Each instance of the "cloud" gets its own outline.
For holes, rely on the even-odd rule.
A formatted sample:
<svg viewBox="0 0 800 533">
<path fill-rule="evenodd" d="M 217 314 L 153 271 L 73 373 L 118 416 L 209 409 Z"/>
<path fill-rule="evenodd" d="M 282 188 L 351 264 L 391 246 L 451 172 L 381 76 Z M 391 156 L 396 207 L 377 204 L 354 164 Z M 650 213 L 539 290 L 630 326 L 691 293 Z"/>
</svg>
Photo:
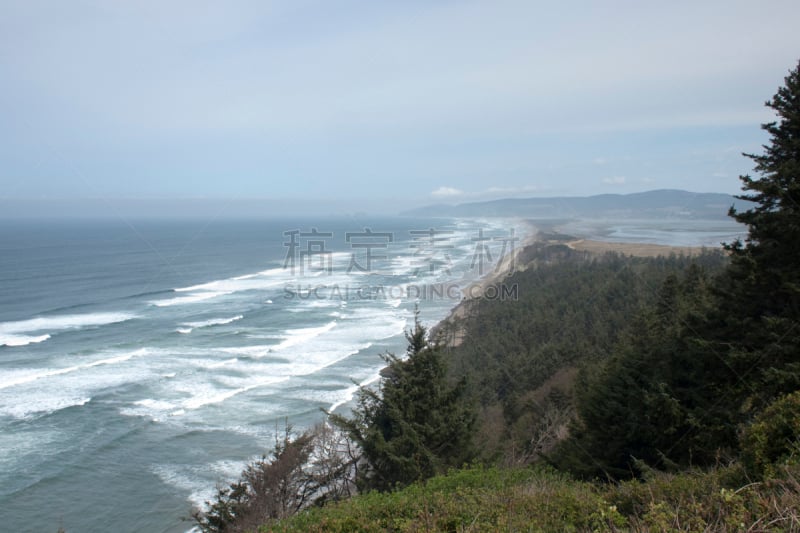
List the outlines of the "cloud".
<svg viewBox="0 0 800 533">
<path fill-rule="evenodd" d="M 0 101 L 0 178 L 22 176 L 14 194 L 31 195 L 43 190 L 119 195 L 146 194 L 172 195 L 188 188 L 209 194 L 284 195 L 330 187 L 323 193 L 360 186 L 364 195 L 387 195 L 386 183 L 404 179 L 411 195 L 456 198 L 537 193 L 543 190 L 513 187 L 533 177 L 563 192 L 595 192 L 612 184 L 601 177 L 636 172 L 622 164 L 624 150 L 636 146 L 638 159 L 663 169 L 659 183 L 678 187 L 681 175 L 707 173 L 674 156 L 664 165 L 661 153 L 678 153 L 677 143 L 705 147 L 716 129 L 704 136 L 678 130 L 697 127 L 725 128 L 732 154 L 759 148 L 757 124 L 773 118 L 760 104 L 781 82 L 800 43 L 795 27 L 800 3 L 786 3 L 779 18 L 757 4 L 716 1 L 670 5 L 654 4 L 617 12 L 598 10 L 585 2 L 544 8 L 523 0 L 502 0 L 498 3 L 462 2 L 346 2 L 344 7 L 314 0 L 235 0 L 196 7 L 191 1 L 116 3 L 88 0 L 76 4 L 42 0 L 35 2 L 0 2 L 0 51 L 3 97 Z M 56 178 L 67 165 L 86 177 L 71 184 Z M 431 178 L 450 184 L 431 193 Z M 320 185 L 318 176 L 335 172 L 328 185 Z M 486 191 L 491 179 L 507 182 Z"/>
<path fill-rule="evenodd" d="M 451 198 L 458 197 L 471 200 L 510 197 L 520 195 L 530 195 L 536 193 L 540 193 L 550 188 L 537 185 L 526 185 L 522 186 L 508 186 L 502 187 L 498 186 L 494 186 L 478 191 L 466 191 L 452 187 L 443 186 L 431 192 L 431 196 L 442 198 Z"/>
<path fill-rule="evenodd" d="M 612 177 L 607 177 L 602 179 L 602 183 L 609 185 L 624 185 L 626 182 L 626 178 L 623 176 L 614 176 Z"/>
<path fill-rule="evenodd" d="M 437 189 L 431 192 L 431 196 L 443 198 L 450 197 L 463 196 L 465 193 L 461 190 L 452 187 L 442 186 Z"/>
<path fill-rule="evenodd" d="M 0 59 L 16 79 L 29 80 L 39 90 L 66 102 L 119 126 L 143 130 L 141 134 L 231 130 L 283 132 L 381 131 L 387 126 L 415 129 L 479 127 L 528 128 L 531 122 L 577 128 L 641 128 L 727 121 L 749 124 L 760 119 L 761 90 L 757 99 L 721 99 L 719 88 L 708 80 L 723 80 L 735 74 L 747 75 L 766 58 L 783 68 L 790 63 L 774 57 L 774 48 L 791 49 L 796 42 L 790 15 L 777 22 L 757 6 L 736 8 L 721 31 L 734 36 L 753 25 L 753 17 L 766 18 L 776 41 L 754 38 L 745 63 L 730 42 L 709 33 L 707 24 L 683 11 L 652 7 L 638 14 L 644 21 L 679 20 L 687 34 L 677 42 L 668 24 L 630 24 L 636 15 L 598 25 L 588 9 L 576 18 L 571 9 L 544 12 L 527 2 L 511 1 L 505 10 L 492 6 L 450 4 L 421 7 L 384 7 L 366 10 L 361 24 L 350 21 L 346 11 L 326 9 L 314 17 L 288 2 L 271 2 L 267 8 L 247 0 L 238 0 L 239 9 L 216 7 L 208 13 L 190 8 L 185 0 L 176 7 L 158 9 L 159 17 L 150 16 L 155 8 L 115 7 L 99 10 L 58 9 L 54 1 L 50 16 L 8 13 L 8 47 L 27 50 Z M 695 106 L 675 97 L 674 86 L 698 86 Z M 625 28 L 637 46 L 622 38 L 606 39 L 614 28 Z M 592 98 L 581 98 L 564 87 L 580 87 Z M 715 15 L 719 8 L 693 8 L 706 15 Z M 661 98 L 660 112 L 652 112 L 652 98 Z M 333 17 L 327 32 L 313 32 Z M 84 32 L 80 24 L 91 24 L 98 31 Z M 39 34 L 49 36 L 43 44 L 32 40 Z M 564 29 L 556 33 L 544 31 L 555 25 Z M 109 48 L 96 43 L 115 43 Z"/>
</svg>

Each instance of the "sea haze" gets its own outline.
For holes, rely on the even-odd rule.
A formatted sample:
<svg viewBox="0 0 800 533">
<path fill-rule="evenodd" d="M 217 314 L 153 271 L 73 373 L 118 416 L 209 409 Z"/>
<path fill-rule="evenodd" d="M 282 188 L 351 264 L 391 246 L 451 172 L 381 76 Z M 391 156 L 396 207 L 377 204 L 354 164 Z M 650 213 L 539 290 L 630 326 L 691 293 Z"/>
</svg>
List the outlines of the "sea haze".
<svg viewBox="0 0 800 533">
<path fill-rule="evenodd" d="M 346 409 L 359 383 L 375 382 L 382 364 L 380 352 L 404 352 L 403 330 L 409 326 L 417 303 L 428 326 L 444 317 L 459 299 L 458 293 L 425 294 L 421 289 L 431 283 L 446 283 L 461 287 L 491 269 L 511 237 L 523 238 L 528 226 L 508 220 L 384 219 L 339 218 L 326 220 L 156 221 L 4 221 L 0 229 L 0 520 L 7 531 L 54 531 L 61 525 L 68 531 L 187 531 L 190 509 L 212 496 L 216 483 L 234 480 L 246 462 L 270 450 L 276 428 L 285 420 L 302 429 L 321 419 L 321 409 Z M 310 234 L 314 228 L 324 236 L 294 235 L 299 247 L 292 247 L 292 230 Z M 365 229 L 384 235 L 365 236 Z"/>
</svg>

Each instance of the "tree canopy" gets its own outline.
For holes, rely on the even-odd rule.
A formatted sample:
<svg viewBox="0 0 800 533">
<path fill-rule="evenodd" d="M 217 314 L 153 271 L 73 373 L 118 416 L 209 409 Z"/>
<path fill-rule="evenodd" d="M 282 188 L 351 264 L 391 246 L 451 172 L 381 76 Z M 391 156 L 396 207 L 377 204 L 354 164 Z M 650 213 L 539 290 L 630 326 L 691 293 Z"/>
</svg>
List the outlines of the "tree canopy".
<svg viewBox="0 0 800 533">
<path fill-rule="evenodd" d="M 761 125 L 770 136 L 762 154 L 744 154 L 754 161 L 758 177 L 741 176 L 744 193 L 738 197 L 755 203 L 755 207 L 740 212 L 732 208 L 729 214 L 749 228 L 745 242 L 738 241 L 725 245 L 731 256 L 731 264 L 720 286 L 721 297 L 720 316 L 728 342 L 735 340 L 728 360 L 734 379 L 752 383 L 749 400 L 757 406 L 779 395 L 800 388 L 800 64 L 785 79 L 785 85 L 765 104 L 777 114 L 777 120 Z"/>
<path fill-rule="evenodd" d="M 415 313 L 414 329 L 406 333 L 408 344 L 406 359 L 388 353 L 383 357 L 388 366 L 384 371 L 379 391 L 363 388 L 358 392 L 357 405 L 350 418 L 334 415 L 331 421 L 349 434 L 362 451 L 366 468 L 360 469 L 359 484 L 362 489 L 388 490 L 445 472 L 448 468 L 461 466 L 472 458 L 472 432 L 475 418 L 470 404 L 464 397 L 465 381 L 449 384 L 441 347 L 428 339 L 426 330 Z"/>
<path fill-rule="evenodd" d="M 722 274 L 714 279 L 688 271 L 683 281 L 669 277 L 664 283 L 656 306 L 643 314 L 627 339 L 622 340 L 599 372 L 587 378 L 578 396 L 579 423 L 574 426 L 572 438 L 559 450 L 561 463 L 584 473 L 620 476 L 637 472 L 637 463 L 661 468 L 715 463 L 721 456 L 737 456 L 737 434 L 777 398 L 800 388 L 800 63 L 771 100 L 765 104 L 777 114 L 777 120 L 761 126 L 771 135 L 762 155 L 744 154 L 754 161 L 758 177 L 740 176 L 744 193 L 737 198 L 752 202 L 754 206 L 741 212 L 732 207 L 728 214 L 748 227 L 747 238 L 725 245 L 731 261 Z"/>
</svg>

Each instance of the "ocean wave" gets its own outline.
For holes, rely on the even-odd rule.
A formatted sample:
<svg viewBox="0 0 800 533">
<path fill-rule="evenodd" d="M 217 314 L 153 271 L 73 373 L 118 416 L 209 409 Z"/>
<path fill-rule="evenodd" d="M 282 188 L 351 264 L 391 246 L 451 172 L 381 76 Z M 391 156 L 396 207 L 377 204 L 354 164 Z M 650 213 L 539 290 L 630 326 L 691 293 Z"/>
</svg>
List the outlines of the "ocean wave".
<svg viewBox="0 0 800 533">
<path fill-rule="evenodd" d="M 289 328 L 279 332 L 264 332 L 264 338 L 276 339 L 269 343 L 228 347 L 183 348 L 179 362 L 171 358 L 167 368 L 158 369 L 159 380 L 150 381 L 149 399 L 125 405 L 120 411 L 124 415 L 146 417 L 156 421 L 178 424 L 204 422 L 217 416 L 217 411 L 203 411 L 213 406 L 233 401 L 248 404 L 255 399 L 248 393 L 263 387 L 259 394 L 278 394 L 287 387 L 281 383 L 316 375 L 325 370 L 369 349 L 377 339 L 398 336 L 408 324 L 404 311 L 390 307 L 372 307 L 362 309 L 340 310 L 340 317 L 311 327 Z M 315 393 L 308 401 L 329 405 L 351 397 L 351 390 L 344 399 L 338 394 L 327 398 Z M 163 379 L 164 372 L 176 369 L 178 364 L 182 371 L 168 380 Z"/>
<path fill-rule="evenodd" d="M 262 272 L 221 279 L 195 285 L 175 288 L 170 292 L 182 295 L 177 297 L 151 301 L 150 303 L 158 307 L 165 307 L 189 304 L 240 292 L 258 290 L 262 291 L 276 289 L 291 279 L 291 271 L 283 269 L 271 269 Z"/>
<path fill-rule="evenodd" d="M 142 417 L 148 417 L 155 421 L 160 421 L 159 417 L 168 412 L 172 411 L 176 408 L 175 404 L 165 400 L 159 400 L 151 398 L 146 398 L 141 400 L 135 401 L 130 405 L 119 410 L 120 414 L 125 416 Z"/>
<path fill-rule="evenodd" d="M 218 484 L 220 480 L 234 480 L 238 478 L 246 465 L 246 461 L 221 460 L 208 464 L 189 465 L 183 464 L 158 464 L 150 467 L 151 471 L 164 483 L 180 491 L 188 493 L 188 500 L 196 509 L 207 509 L 206 503 L 214 499 L 215 491 L 215 483 Z M 190 531 L 195 531 L 193 527 Z"/>
<path fill-rule="evenodd" d="M 235 396 L 263 386 L 276 384 L 287 380 L 289 378 L 266 378 L 258 381 L 247 386 L 229 390 L 217 391 L 219 390 L 197 394 L 190 398 L 183 401 L 180 410 L 192 410 L 209 405 L 221 403 Z M 171 413 L 174 416 L 178 416 L 178 411 Z"/>
<path fill-rule="evenodd" d="M 156 290 L 147 291 L 129 295 L 124 298 L 127 299 L 136 299 L 144 297 L 149 297 L 163 294 L 172 292 L 172 289 L 158 289 Z"/>
<path fill-rule="evenodd" d="M 360 388 L 367 387 L 381 379 L 381 374 L 378 372 L 369 378 L 355 385 L 353 385 L 341 391 L 341 399 L 331 404 L 327 411 L 327 412 L 332 413 L 340 407 L 352 401 Z"/>
<path fill-rule="evenodd" d="M 79 395 L 75 396 L 39 396 L 22 403 L 7 404 L 0 406 L 0 413 L 19 419 L 29 418 L 33 415 L 38 415 L 44 413 L 48 414 L 68 408 L 84 406 L 92 400 L 91 396 Z"/>
<path fill-rule="evenodd" d="M 220 325 L 224 325 L 229 324 L 244 318 L 243 314 L 228 318 L 219 318 L 193 322 L 186 322 L 181 324 L 182 327 L 177 328 L 176 332 L 183 334 L 190 334 L 194 329 L 205 328 Z"/>
<path fill-rule="evenodd" d="M 72 366 L 62 368 L 48 369 L 43 371 L 27 372 L 23 372 L 19 376 L 20 372 L 8 373 L 0 373 L 0 390 L 30 383 L 38 380 L 62 375 L 103 365 L 111 365 L 126 361 L 136 357 L 147 354 L 147 349 L 143 348 L 135 351 L 122 354 L 117 356 Z"/>
<path fill-rule="evenodd" d="M 274 351 L 279 351 L 308 341 L 320 335 L 333 329 L 336 325 L 338 321 L 334 320 L 321 327 L 316 327 L 292 329 L 287 330 L 288 337 L 272 349 Z"/>
<path fill-rule="evenodd" d="M 242 319 L 245 317 L 242 315 L 235 315 L 237 316 L 226 318 L 219 318 L 211 319 L 203 321 L 191 322 L 186 322 L 181 325 L 185 326 L 195 329 L 214 326 L 219 325 L 225 325 Z"/>
<path fill-rule="evenodd" d="M 276 384 L 287 381 L 290 377 L 267 377 L 263 376 L 242 387 L 222 389 L 211 384 L 193 384 L 191 397 L 180 399 L 175 399 L 171 401 L 147 399 L 134 402 L 132 407 L 120 409 L 121 414 L 131 416 L 146 416 L 160 422 L 162 416 L 175 417 L 181 417 L 189 411 L 216 404 L 222 403 L 236 396 L 255 389 Z"/>
<path fill-rule="evenodd" d="M 238 358 L 230 358 L 232 359 L 228 359 L 221 361 L 217 362 L 206 365 L 206 368 L 211 369 L 213 369 L 228 365 L 234 364 L 238 362 Z"/>
<path fill-rule="evenodd" d="M 203 291 L 220 292 L 237 292 L 251 290 L 258 290 L 270 288 L 280 284 L 287 280 L 290 270 L 281 270 L 284 274 L 283 279 L 277 279 L 273 273 L 267 274 L 261 273 L 217 280 L 191 286 L 178 288 L 173 290 L 178 293 Z"/>
<path fill-rule="evenodd" d="M 256 345 L 237 347 L 221 348 L 221 351 L 232 354 L 245 355 L 256 358 L 268 356 L 276 352 L 280 352 L 292 347 L 306 343 L 322 334 L 330 331 L 336 327 L 338 321 L 334 320 L 322 326 L 305 328 L 287 329 L 282 336 L 276 337 L 282 339 L 280 343 L 268 345 Z"/>
<path fill-rule="evenodd" d="M 157 307 L 168 307 L 195 303 L 230 294 L 230 292 L 199 292 L 199 293 L 162 300 L 150 301 L 151 304 Z"/>
<path fill-rule="evenodd" d="M 91 313 L 40 317 L 19 321 L 4 322 L 0 323 L 0 345 L 11 346 L 23 346 L 48 340 L 54 332 L 75 329 L 94 327 L 123 322 L 137 317 L 129 313 Z M 30 335 L 33 333 L 41 333 L 38 335 Z"/>
<path fill-rule="evenodd" d="M 158 398 L 159 402 L 143 400 L 120 411 L 124 415 L 145 416 L 159 422 L 189 416 L 191 412 L 229 401 L 233 398 L 262 387 L 273 387 L 293 379 L 313 375 L 369 348 L 375 337 L 390 337 L 401 333 L 407 321 L 385 312 L 368 316 L 368 309 L 363 313 L 353 313 L 359 317 L 329 322 L 321 326 L 307 328 L 287 329 L 282 336 L 283 340 L 279 344 L 217 348 L 194 354 L 194 358 L 181 360 L 184 367 L 189 364 L 198 369 L 177 377 L 153 390 L 153 398 Z M 219 358 L 219 352 L 233 354 L 238 357 Z M 338 398 L 330 398 L 333 403 Z"/>
<path fill-rule="evenodd" d="M 17 347 L 24 346 L 45 341 L 49 339 L 51 335 L 47 334 L 36 336 L 16 335 L 0 334 L 0 346 Z"/>
</svg>

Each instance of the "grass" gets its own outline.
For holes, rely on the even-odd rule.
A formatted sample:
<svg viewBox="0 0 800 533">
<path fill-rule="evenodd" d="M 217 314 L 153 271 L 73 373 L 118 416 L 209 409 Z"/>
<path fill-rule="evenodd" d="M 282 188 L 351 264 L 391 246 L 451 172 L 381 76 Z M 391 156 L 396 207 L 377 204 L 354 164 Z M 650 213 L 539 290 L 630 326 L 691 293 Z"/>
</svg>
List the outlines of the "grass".
<svg viewBox="0 0 800 533">
<path fill-rule="evenodd" d="M 563 474 L 547 469 L 503 469 L 477 467 L 461 469 L 391 493 L 370 493 L 321 508 L 310 509 L 287 520 L 263 525 L 259 532 L 472 532 L 495 531 L 546 532 L 659 531 L 800 531 L 800 470 L 785 470 L 782 477 L 759 483 L 748 483 L 741 468 L 735 466 L 677 474 L 656 473 L 644 481 L 631 481 L 613 485 L 576 481 Z"/>
</svg>

